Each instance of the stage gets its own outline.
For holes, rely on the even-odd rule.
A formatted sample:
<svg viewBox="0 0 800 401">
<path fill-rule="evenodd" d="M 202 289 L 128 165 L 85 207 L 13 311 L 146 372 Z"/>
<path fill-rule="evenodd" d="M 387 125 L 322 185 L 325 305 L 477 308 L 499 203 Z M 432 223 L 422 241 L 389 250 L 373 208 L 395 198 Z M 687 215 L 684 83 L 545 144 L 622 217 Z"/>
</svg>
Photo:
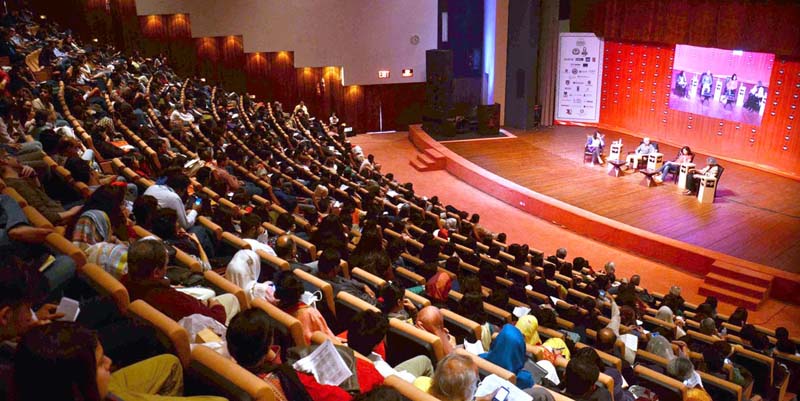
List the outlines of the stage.
<svg viewBox="0 0 800 401">
<path fill-rule="evenodd" d="M 771 281 L 772 293 L 777 296 L 798 299 L 795 292 L 800 286 L 800 182 L 722 160 L 719 164 L 725 167 L 714 204 L 700 204 L 695 197 L 682 195 L 671 180 L 651 189 L 642 184 L 643 174 L 629 172 L 619 177 L 608 176 L 607 168 L 583 163 L 583 145 L 592 128 L 560 126 L 534 131 L 509 130 L 515 137 L 485 140 L 438 143 L 429 138 L 419 126 L 411 126 L 408 136 L 419 150 L 435 149 L 447 157 L 446 170 L 471 185 L 511 205 L 581 234 L 699 275 L 705 275 L 721 262 L 777 278 Z M 607 147 L 612 140 L 623 138 L 623 154 L 636 148 L 641 139 L 622 134 L 606 132 Z M 666 161 L 677 155 L 677 147 L 660 145 Z M 700 168 L 705 165 L 706 155 L 698 154 L 694 160 Z"/>
</svg>

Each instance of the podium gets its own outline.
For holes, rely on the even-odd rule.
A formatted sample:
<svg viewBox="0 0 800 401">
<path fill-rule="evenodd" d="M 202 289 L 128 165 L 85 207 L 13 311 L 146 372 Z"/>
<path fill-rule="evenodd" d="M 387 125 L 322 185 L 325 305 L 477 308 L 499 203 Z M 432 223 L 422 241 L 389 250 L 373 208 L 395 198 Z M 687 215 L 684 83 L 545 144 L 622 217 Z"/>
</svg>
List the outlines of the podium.
<svg viewBox="0 0 800 401">
<path fill-rule="evenodd" d="M 649 170 L 657 170 L 661 168 L 663 164 L 663 153 L 651 153 L 647 155 L 647 163 L 646 168 Z"/>
<path fill-rule="evenodd" d="M 616 142 L 615 142 L 611 144 L 609 154 L 607 158 L 609 160 L 620 160 L 621 153 L 622 149 L 622 143 Z"/>
<path fill-rule="evenodd" d="M 713 203 L 715 198 L 717 179 L 716 177 L 701 175 L 697 175 L 700 179 L 698 194 L 698 201 L 701 203 Z"/>
<path fill-rule="evenodd" d="M 691 175 L 694 171 L 696 166 L 694 163 L 681 163 L 679 169 L 678 182 L 677 184 L 679 189 L 687 189 L 687 180 L 691 179 Z"/>
</svg>

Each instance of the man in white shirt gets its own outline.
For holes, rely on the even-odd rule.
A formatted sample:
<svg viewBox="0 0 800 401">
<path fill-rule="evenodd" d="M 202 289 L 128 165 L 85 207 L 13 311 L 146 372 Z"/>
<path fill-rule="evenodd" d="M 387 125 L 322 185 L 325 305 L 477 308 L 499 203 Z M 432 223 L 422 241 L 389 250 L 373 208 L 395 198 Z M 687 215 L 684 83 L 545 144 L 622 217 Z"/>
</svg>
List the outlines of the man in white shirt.
<svg viewBox="0 0 800 401">
<path fill-rule="evenodd" d="M 186 126 L 192 125 L 194 122 L 194 116 L 186 110 L 185 105 L 181 104 L 173 110 L 173 111 L 170 115 L 170 123 L 172 128 L 180 128 Z"/>
<path fill-rule="evenodd" d="M 193 208 L 186 212 L 185 203 L 188 194 L 187 190 L 190 183 L 189 177 L 182 173 L 177 173 L 168 177 L 166 181 L 166 185 L 154 185 L 148 188 L 143 195 L 148 196 L 152 196 L 157 199 L 159 208 L 169 208 L 175 210 L 177 214 L 179 224 L 182 228 L 187 230 L 193 226 L 199 213 Z"/>
<path fill-rule="evenodd" d="M 640 161 L 645 157 L 651 153 L 655 153 L 657 152 L 654 145 L 653 145 L 648 137 L 645 137 L 640 145 L 636 148 L 634 153 L 627 155 L 627 161 L 626 166 L 632 167 L 633 169 L 637 169 Z"/>
<path fill-rule="evenodd" d="M 362 354 L 372 361 L 376 369 L 384 378 L 394 374 L 410 383 L 420 376 L 433 377 L 434 370 L 431 360 L 426 356 L 420 355 L 407 360 L 397 365 L 393 368 L 378 354 L 372 351 L 385 338 L 389 328 L 389 320 L 379 312 L 372 310 L 358 312 L 351 320 L 348 330 L 348 347 Z"/>
</svg>

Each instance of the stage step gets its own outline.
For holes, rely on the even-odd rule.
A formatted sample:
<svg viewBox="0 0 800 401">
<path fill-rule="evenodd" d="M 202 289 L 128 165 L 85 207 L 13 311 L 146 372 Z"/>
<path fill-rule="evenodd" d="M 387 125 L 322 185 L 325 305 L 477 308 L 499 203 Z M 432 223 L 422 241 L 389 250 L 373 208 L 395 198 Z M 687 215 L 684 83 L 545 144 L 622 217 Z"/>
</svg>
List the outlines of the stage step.
<svg viewBox="0 0 800 401">
<path fill-rule="evenodd" d="M 729 303 L 738 306 L 742 306 L 751 310 L 757 310 L 763 299 L 747 296 L 736 291 L 733 291 L 707 283 L 703 283 L 699 289 L 699 294 L 705 296 L 715 296 L 720 301 Z"/>
<path fill-rule="evenodd" d="M 445 158 L 436 159 L 426 154 L 417 154 L 415 159 L 410 160 L 409 164 L 417 170 L 420 171 L 431 171 L 440 170 L 444 169 L 445 165 Z"/>
<path fill-rule="evenodd" d="M 432 148 L 428 148 L 424 150 L 424 153 L 432 159 L 436 161 L 445 161 L 446 159 L 447 158 L 438 151 Z"/>
<path fill-rule="evenodd" d="M 706 283 L 733 291 L 737 292 L 744 295 L 756 298 L 764 299 L 769 290 L 769 287 L 764 287 L 728 277 L 718 273 L 711 272 L 706 275 L 705 282 Z"/>
<path fill-rule="evenodd" d="M 710 272 L 716 273 L 727 278 L 731 278 L 748 283 L 752 284 L 756 286 L 769 288 L 773 280 L 773 276 L 748 269 L 744 267 L 721 261 L 716 261 L 712 266 Z"/>
</svg>

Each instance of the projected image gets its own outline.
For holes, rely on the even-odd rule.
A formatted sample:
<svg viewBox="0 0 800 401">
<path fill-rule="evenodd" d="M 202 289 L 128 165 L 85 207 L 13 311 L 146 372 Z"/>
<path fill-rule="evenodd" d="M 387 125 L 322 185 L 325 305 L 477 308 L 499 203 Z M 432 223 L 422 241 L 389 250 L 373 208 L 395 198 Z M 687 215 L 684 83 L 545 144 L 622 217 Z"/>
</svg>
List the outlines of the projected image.
<svg viewBox="0 0 800 401">
<path fill-rule="evenodd" d="M 669 105 L 671 109 L 759 126 L 766 102 L 770 77 L 775 56 L 771 54 L 680 45 L 676 45 Z"/>
</svg>

